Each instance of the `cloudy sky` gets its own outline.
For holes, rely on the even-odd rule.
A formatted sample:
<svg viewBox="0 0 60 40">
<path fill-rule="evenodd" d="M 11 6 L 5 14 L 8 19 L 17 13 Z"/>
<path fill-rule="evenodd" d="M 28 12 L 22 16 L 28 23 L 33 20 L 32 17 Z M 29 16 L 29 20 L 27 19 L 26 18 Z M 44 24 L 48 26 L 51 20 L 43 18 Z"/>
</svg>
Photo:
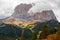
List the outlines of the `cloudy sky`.
<svg viewBox="0 0 60 40">
<path fill-rule="evenodd" d="M 14 11 L 14 8 L 21 3 L 28 3 L 26 4 L 31 3 L 35 3 L 35 7 L 34 5 L 30 10 L 33 10 L 33 12 L 38 12 L 35 10 L 41 10 L 46 9 L 47 10 L 52 9 L 59 22 L 60 22 L 60 0 L 0 0 L 0 19 L 1 19 L 11 16 Z"/>
</svg>

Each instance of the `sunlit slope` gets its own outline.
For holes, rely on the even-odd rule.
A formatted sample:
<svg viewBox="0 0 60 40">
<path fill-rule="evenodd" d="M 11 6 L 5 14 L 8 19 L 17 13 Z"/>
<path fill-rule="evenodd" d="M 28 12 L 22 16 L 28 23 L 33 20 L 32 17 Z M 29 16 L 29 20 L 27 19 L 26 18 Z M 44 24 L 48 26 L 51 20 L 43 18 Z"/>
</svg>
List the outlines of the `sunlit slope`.
<svg viewBox="0 0 60 40">
<path fill-rule="evenodd" d="M 27 22 L 15 21 L 8 20 L 3 23 L 5 24 L 13 24 L 19 26 L 23 28 L 30 27 L 29 29 L 35 28 L 34 27 L 34 23 L 37 22 L 37 21 L 38 20 L 34 21 Z"/>
<path fill-rule="evenodd" d="M 18 26 L 22 23 L 18 21 L 5 21 L 4 24 L 14 24 Z"/>
</svg>

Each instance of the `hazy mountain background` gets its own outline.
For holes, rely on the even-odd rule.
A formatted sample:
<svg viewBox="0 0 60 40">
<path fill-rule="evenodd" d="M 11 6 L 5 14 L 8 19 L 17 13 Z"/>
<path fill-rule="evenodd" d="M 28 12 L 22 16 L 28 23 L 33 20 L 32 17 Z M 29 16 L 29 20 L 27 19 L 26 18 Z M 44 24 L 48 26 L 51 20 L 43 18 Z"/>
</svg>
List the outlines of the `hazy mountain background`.
<svg viewBox="0 0 60 40">
<path fill-rule="evenodd" d="M 18 5 L 22 3 L 27 3 L 27 4 L 32 3 L 33 4 L 33 7 L 30 10 L 33 10 L 33 12 L 37 11 L 38 10 L 48 9 L 49 10 L 49 9 L 52 9 L 55 15 L 57 17 L 58 21 L 60 20 L 60 14 L 59 13 L 60 13 L 60 0 L 22 0 L 22 1 L 21 0 L 12 0 L 10 1 L 10 0 L 0 0 L 0 19 L 2 19 L 11 16 L 14 11 L 15 8 Z M 41 7 L 41 8 L 38 8 Z M 47 6 L 47 5 L 49 5 Z M 42 4 L 43 4 L 43 5 Z M 49 8 L 49 9 L 48 9 Z"/>
</svg>

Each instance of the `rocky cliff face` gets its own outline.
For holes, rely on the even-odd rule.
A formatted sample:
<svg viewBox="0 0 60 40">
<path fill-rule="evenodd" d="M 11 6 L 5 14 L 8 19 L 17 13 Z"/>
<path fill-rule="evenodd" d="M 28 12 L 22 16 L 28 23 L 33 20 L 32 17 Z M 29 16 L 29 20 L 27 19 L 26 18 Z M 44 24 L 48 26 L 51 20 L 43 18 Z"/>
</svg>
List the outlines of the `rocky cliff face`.
<svg viewBox="0 0 60 40">
<path fill-rule="evenodd" d="M 57 20 L 52 10 L 44 10 L 40 12 L 35 13 L 31 13 L 31 16 L 29 12 L 28 14 L 29 9 L 33 6 L 30 4 L 21 4 L 17 6 L 14 10 L 14 12 L 10 18 L 7 19 L 12 20 L 11 18 L 14 18 L 19 20 L 20 21 L 26 22 L 31 21 L 37 21 L 35 20 L 42 22 L 44 22 L 52 20 L 56 20 L 57 22 Z M 33 14 L 33 15 L 32 16 L 32 14 Z"/>
<path fill-rule="evenodd" d="M 14 10 L 14 14 L 13 12 L 12 17 L 18 18 L 22 19 L 21 18 L 23 19 L 28 16 L 28 13 L 27 13 L 32 6 L 31 4 L 22 4 L 18 5 Z"/>
<path fill-rule="evenodd" d="M 42 12 L 38 12 L 36 13 L 32 16 L 33 18 L 31 19 L 38 20 L 41 22 L 44 22 L 52 20 L 58 21 L 57 20 L 52 10 L 46 10 L 48 11 L 44 10 Z"/>
</svg>

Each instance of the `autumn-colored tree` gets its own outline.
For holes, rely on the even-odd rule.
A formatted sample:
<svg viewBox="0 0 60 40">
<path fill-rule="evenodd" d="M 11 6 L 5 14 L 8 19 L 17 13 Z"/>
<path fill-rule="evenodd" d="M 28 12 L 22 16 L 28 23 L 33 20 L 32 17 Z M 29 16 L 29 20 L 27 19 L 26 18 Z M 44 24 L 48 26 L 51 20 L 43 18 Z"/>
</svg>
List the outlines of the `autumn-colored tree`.
<svg viewBox="0 0 60 40">
<path fill-rule="evenodd" d="M 44 23 L 43 27 L 41 31 L 42 31 L 40 34 L 39 38 L 41 39 L 45 39 L 47 37 L 48 33 L 48 26 Z"/>
</svg>

